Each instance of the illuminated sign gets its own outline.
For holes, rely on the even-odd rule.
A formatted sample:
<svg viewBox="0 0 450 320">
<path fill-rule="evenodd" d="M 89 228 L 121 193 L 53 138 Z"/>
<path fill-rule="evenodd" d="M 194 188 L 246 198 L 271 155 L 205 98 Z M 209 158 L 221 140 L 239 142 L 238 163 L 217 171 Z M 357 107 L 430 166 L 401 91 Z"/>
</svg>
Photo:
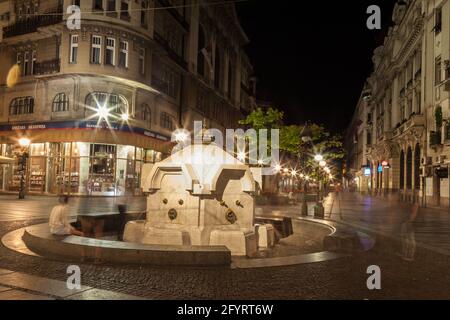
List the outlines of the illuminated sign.
<svg viewBox="0 0 450 320">
<path fill-rule="evenodd" d="M 379 165 L 381 166 L 378 166 L 378 173 L 382 173 L 383 171 L 383 166 Z"/>
<path fill-rule="evenodd" d="M 371 174 L 371 169 L 369 168 L 365 168 L 364 171 L 364 175 L 366 176 L 370 176 Z"/>
</svg>

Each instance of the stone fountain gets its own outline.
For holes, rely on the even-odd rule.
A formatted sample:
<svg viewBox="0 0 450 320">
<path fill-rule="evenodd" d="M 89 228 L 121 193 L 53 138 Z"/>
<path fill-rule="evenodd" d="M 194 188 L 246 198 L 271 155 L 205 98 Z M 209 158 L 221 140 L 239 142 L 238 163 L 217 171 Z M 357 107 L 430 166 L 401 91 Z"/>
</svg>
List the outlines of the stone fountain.
<svg viewBox="0 0 450 320">
<path fill-rule="evenodd" d="M 125 229 L 124 240 L 129 242 L 158 245 L 213 246 L 226 245 L 233 256 L 253 256 L 258 249 L 259 238 L 267 244 L 267 239 L 273 239 L 273 229 L 270 225 L 266 226 L 255 226 L 254 219 L 254 202 L 255 182 L 249 167 L 214 144 L 199 144 L 188 146 L 165 160 L 154 165 L 148 170 L 148 174 L 142 178 L 144 192 L 148 193 L 147 204 L 147 221 L 134 221 L 127 224 Z"/>
</svg>

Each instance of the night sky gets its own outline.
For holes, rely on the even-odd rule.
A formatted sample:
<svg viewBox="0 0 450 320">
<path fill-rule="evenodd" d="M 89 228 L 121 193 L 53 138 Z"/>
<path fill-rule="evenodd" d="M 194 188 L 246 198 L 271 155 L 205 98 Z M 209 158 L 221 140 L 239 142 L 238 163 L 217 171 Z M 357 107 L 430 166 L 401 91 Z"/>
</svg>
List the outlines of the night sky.
<svg viewBox="0 0 450 320">
<path fill-rule="evenodd" d="M 333 132 L 343 132 L 349 123 L 365 81 L 372 70 L 372 54 L 374 49 L 381 44 L 392 19 L 392 10 L 396 0 L 319 1 L 265 0 L 251 0 L 236 4 L 241 23 L 251 41 L 246 49 L 254 67 L 258 82 L 257 96 L 259 100 L 268 101 L 286 113 L 285 117 L 286 123 L 303 123 L 307 120 L 323 124 Z M 365 25 L 369 16 L 366 12 L 368 5 L 378 4 L 382 9 L 383 30 L 369 30 Z"/>
</svg>

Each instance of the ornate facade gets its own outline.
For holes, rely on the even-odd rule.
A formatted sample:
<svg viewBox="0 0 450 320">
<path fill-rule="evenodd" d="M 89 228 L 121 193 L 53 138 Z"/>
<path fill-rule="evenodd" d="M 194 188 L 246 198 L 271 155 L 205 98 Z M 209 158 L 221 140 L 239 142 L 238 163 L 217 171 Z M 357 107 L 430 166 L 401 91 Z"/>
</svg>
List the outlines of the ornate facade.
<svg viewBox="0 0 450 320">
<path fill-rule="evenodd" d="M 421 0 L 397 1 L 394 8 L 393 19 L 394 25 L 390 29 L 382 45 L 375 50 L 373 59 L 374 71 L 369 78 L 370 99 L 367 107 L 369 116 L 365 119 L 361 117 L 362 126 L 371 133 L 372 141 L 368 141 L 367 153 L 370 169 L 370 189 L 380 194 L 399 192 L 404 200 L 420 200 L 423 205 L 448 207 L 450 194 L 448 172 L 450 149 L 450 139 L 448 125 L 450 115 L 449 102 L 449 88 L 448 83 L 450 62 L 450 1 L 440 0 L 425 1 Z M 366 169 L 354 167 L 355 171 Z"/>
<path fill-rule="evenodd" d="M 222 129 L 236 127 L 238 121 L 254 107 L 252 67 L 242 47 L 249 42 L 238 21 L 233 3 L 216 5 L 205 0 L 11 0 L 0 2 L 0 138 L 0 155 L 13 156 L 17 148 L 17 140 L 24 135 L 31 140 L 30 176 L 26 178 L 29 190 L 42 193 L 107 194 L 139 193 L 140 166 L 143 161 L 156 161 L 169 151 L 171 134 L 176 128 L 192 129 L 194 120 L 205 121 L 207 126 Z M 6 165 L 0 168 L 0 191 L 14 191 L 17 186 L 15 180 L 15 165 Z M 81 28 L 72 30 L 66 26 L 72 13 L 65 10 L 72 5 L 79 5 L 81 12 Z"/>
</svg>

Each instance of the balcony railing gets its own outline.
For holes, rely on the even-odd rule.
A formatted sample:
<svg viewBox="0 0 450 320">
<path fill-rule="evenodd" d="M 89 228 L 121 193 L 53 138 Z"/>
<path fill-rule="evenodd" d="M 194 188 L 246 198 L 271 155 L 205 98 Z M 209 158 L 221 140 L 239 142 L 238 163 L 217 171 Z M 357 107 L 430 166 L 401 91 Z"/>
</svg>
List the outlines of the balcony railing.
<svg viewBox="0 0 450 320">
<path fill-rule="evenodd" d="M 17 36 L 29 33 L 36 32 L 38 28 L 51 25 L 60 23 L 62 20 L 62 6 L 54 9 L 47 12 L 43 15 L 30 16 L 29 18 L 22 19 L 17 21 L 13 24 L 4 28 L 3 31 L 3 37 L 6 38 L 10 37 Z"/>
<path fill-rule="evenodd" d="M 41 75 L 57 73 L 60 71 L 60 60 L 58 59 L 51 59 L 53 60 L 49 60 L 36 63 L 34 69 L 34 74 L 37 75 Z"/>
</svg>

